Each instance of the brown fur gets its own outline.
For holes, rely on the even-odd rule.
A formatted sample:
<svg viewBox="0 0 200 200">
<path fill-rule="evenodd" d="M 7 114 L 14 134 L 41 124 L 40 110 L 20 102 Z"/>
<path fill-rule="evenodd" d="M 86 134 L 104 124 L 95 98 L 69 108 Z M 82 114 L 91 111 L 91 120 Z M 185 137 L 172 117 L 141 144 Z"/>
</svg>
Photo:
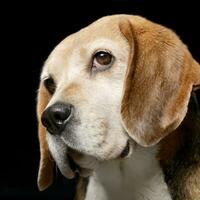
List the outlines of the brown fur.
<svg viewBox="0 0 200 200">
<path fill-rule="evenodd" d="M 76 195 L 74 200 L 84 200 L 85 198 L 86 191 L 88 183 L 88 179 L 84 178 L 80 178 L 78 183 L 77 186 L 76 191 L 77 189 Z"/>
<path fill-rule="evenodd" d="M 158 154 L 158 159 L 163 169 L 165 174 L 165 178 L 171 192 L 173 199 L 178 200 L 183 200 L 181 199 L 190 200 L 200 200 L 200 120 L 198 104 L 195 101 L 195 95 L 192 95 L 190 102 L 189 109 L 185 118 L 181 125 L 178 129 L 171 133 L 160 142 L 160 150 Z"/>
<path fill-rule="evenodd" d="M 178 150 L 180 148 L 181 142 L 181 131 L 178 129 L 171 133 L 167 136 L 159 143 L 160 145 L 161 146 L 158 154 L 157 157 L 158 160 L 167 160 L 165 161 L 171 160 L 173 159 L 175 154 Z"/>
<path fill-rule="evenodd" d="M 145 20 L 137 22 L 134 18 L 120 23 L 120 30 L 126 38 L 130 46 L 130 53 L 128 66 L 125 81 L 124 95 L 122 101 L 121 108 L 122 120 L 127 131 L 135 141 L 144 146 L 154 145 L 171 132 L 178 127 L 185 116 L 190 95 L 193 85 L 200 83 L 200 67 L 193 59 L 186 47 L 172 31 L 156 24 Z"/>
<path fill-rule="evenodd" d="M 164 138 L 160 143 L 161 148 L 158 157 L 165 172 L 166 180 L 173 198 L 177 200 L 196 200 L 200 199 L 200 155 L 199 138 L 200 129 L 196 129 L 198 136 L 197 142 L 192 142 L 188 155 L 179 158 L 177 154 L 182 154 L 189 141 L 183 134 L 184 128 L 175 129 L 180 125 L 186 114 L 189 100 L 192 90 L 199 87 L 200 79 L 200 66 L 192 57 L 186 47 L 173 32 L 158 25 L 145 21 L 138 23 L 130 19 L 128 21 L 120 23 L 120 30 L 128 41 L 130 48 L 129 62 L 126 74 L 124 93 L 121 108 L 122 119 L 125 127 L 130 136 L 140 144 L 146 146 L 152 145 Z M 190 120 L 190 124 L 200 123 L 199 121 Z M 146 127 L 137 130 L 137 126 L 143 126 L 146 125 Z M 188 134 L 192 137 L 191 130 Z M 187 123 L 187 117 L 183 124 Z M 138 124 L 142 120 L 142 125 Z"/>
<path fill-rule="evenodd" d="M 38 179 L 38 184 L 39 190 L 43 191 L 44 190 L 50 185 L 52 184 L 53 180 L 53 171 L 54 163 L 52 159 L 51 160 L 50 155 L 48 147 L 46 140 L 46 130 L 44 126 L 42 125 L 41 120 L 41 115 L 47 104 L 49 100 L 50 96 L 42 84 L 41 84 L 39 89 L 38 96 L 37 112 L 38 118 L 38 133 L 40 145 L 40 153 L 41 153 L 39 170 Z"/>
<path fill-rule="evenodd" d="M 154 145 L 159 142 L 162 138 L 166 137 L 161 143 L 161 151 L 158 157 L 162 161 L 163 165 L 168 166 L 163 160 L 165 159 L 171 163 L 177 153 L 181 148 L 181 137 L 182 132 L 178 129 L 172 135 L 166 136 L 177 128 L 185 117 L 192 88 L 198 88 L 200 84 L 200 66 L 192 57 L 187 48 L 172 31 L 164 27 L 137 16 L 120 15 L 109 21 L 105 20 L 105 26 L 101 24 L 101 31 L 96 31 L 95 25 L 89 32 L 87 28 L 82 31 L 82 35 L 86 44 L 94 39 L 104 37 L 106 32 L 106 37 L 118 41 L 116 36 L 121 37 L 117 29 L 118 25 L 122 35 L 127 41 L 130 47 L 129 54 L 129 59 L 124 84 L 124 88 L 121 106 L 121 114 L 124 127 L 130 136 L 138 143 L 144 146 Z M 41 115 L 47 104 L 50 97 L 41 82 L 38 95 L 38 103 L 37 108 L 39 131 L 40 149 L 41 155 L 38 182 L 39 189 L 43 190 L 49 186 L 53 180 L 53 161 L 51 160 L 46 140 L 46 135 L 45 130 L 40 121 Z M 199 193 L 199 190 L 194 188 L 200 184 L 196 178 L 199 176 L 199 166 L 195 165 L 195 168 L 184 170 L 183 168 L 180 176 L 185 180 L 181 183 L 185 191 L 184 195 L 189 195 L 195 199 Z M 55 52 L 57 57 L 56 61 L 49 59 L 48 62 L 49 66 L 58 66 L 57 70 L 68 62 L 64 59 L 58 59 L 66 55 L 66 43 L 72 47 L 76 42 L 76 34 L 72 34 L 71 40 L 66 39 L 61 43 L 59 48 Z M 75 94 L 79 90 L 77 85 L 72 85 L 64 90 L 64 95 Z M 79 191 L 76 198 L 80 200 L 84 199 L 84 185 L 82 180 L 78 185 Z M 108 76 L 112 75 L 112 70 L 105 72 L 102 76 Z M 81 49 L 81 54 L 84 60 L 85 49 Z M 97 33 L 91 38 L 90 31 Z M 115 37 L 112 36 L 115 32 Z M 69 55 L 72 52 L 68 51 Z M 183 195 L 178 195 L 185 198 Z"/>
</svg>

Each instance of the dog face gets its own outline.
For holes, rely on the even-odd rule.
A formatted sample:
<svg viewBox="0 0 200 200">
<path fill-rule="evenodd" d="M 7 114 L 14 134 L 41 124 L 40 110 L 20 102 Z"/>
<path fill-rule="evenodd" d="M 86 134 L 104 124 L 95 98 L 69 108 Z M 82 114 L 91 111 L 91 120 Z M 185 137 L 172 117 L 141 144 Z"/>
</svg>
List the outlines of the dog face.
<svg viewBox="0 0 200 200">
<path fill-rule="evenodd" d="M 51 135 L 48 130 L 52 127 L 47 127 L 47 133 L 48 143 L 53 142 L 55 136 L 69 147 L 78 151 L 84 154 L 93 156 L 101 160 L 114 158 L 118 156 L 126 145 L 128 137 L 123 128 L 120 121 L 120 109 L 123 86 L 123 81 L 128 60 L 129 47 L 127 42 L 124 38 L 120 36 L 118 28 L 115 24 L 112 29 L 105 33 L 101 31 L 102 26 L 108 26 L 106 20 L 97 22 L 97 23 L 67 38 L 56 47 L 47 60 L 44 67 L 41 78 L 44 85 L 51 79 L 54 83 L 55 90 L 45 110 L 51 107 L 57 107 L 57 102 L 62 107 L 66 105 L 71 105 L 71 114 L 70 118 L 61 132 L 57 135 L 53 130 Z M 88 39 L 88 32 L 91 32 L 90 36 Z M 108 38 L 107 34 L 111 35 Z"/>
<path fill-rule="evenodd" d="M 67 155 L 71 153 L 74 160 L 83 168 L 85 173 L 94 168 L 98 161 L 113 159 L 119 158 L 125 151 L 128 155 L 130 138 L 144 146 L 152 145 L 159 142 L 162 138 L 177 127 L 183 119 L 187 110 L 187 105 L 192 87 L 200 84 L 200 71 L 199 66 L 192 58 L 186 48 L 173 32 L 163 27 L 136 16 L 117 15 L 103 18 L 65 39 L 52 51 L 43 68 L 38 97 L 38 112 L 41 158 L 39 176 L 39 186 L 41 190 L 46 188 L 52 181 L 52 175 L 45 176 L 51 173 L 53 165 L 49 158 L 49 150 L 62 173 L 68 177 L 73 177 L 73 172 L 70 167 Z"/>
</svg>

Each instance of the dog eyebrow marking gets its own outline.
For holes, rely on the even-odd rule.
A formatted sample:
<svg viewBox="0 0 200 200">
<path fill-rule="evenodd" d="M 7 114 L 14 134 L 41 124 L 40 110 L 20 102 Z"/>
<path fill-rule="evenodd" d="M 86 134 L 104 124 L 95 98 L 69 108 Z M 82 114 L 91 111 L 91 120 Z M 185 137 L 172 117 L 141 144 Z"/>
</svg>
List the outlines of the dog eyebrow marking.
<svg viewBox="0 0 200 200">
<path fill-rule="evenodd" d="M 68 96 L 74 96 L 78 93 L 79 95 L 81 92 L 81 86 L 79 84 L 75 83 L 72 82 L 72 83 L 65 88 L 63 92 L 64 96 L 70 97 Z"/>
</svg>

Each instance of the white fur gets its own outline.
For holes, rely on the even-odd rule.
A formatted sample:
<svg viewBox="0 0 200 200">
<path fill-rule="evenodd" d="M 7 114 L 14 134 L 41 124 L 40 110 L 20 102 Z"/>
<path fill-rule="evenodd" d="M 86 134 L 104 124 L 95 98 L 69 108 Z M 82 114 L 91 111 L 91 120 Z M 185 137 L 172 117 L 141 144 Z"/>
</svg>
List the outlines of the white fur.
<svg viewBox="0 0 200 200">
<path fill-rule="evenodd" d="M 144 148 L 144 147 L 137 146 L 130 158 L 124 159 L 126 160 L 110 161 L 106 162 L 100 165 L 98 169 L 95 170 L 94 174 L 90 178 L 85 200 L 142 200 L 171 200 L 171 198 L 166 184 L 164 181 L 163 174 L 158 162 L 155 158 L 157 149 L 157 147 Z"/>
<path fill-rule="evenodd" d="M 125 132 L 121 124 L 120 109 L 121 99 L 123 87 L 123 79 L 125 74 L 128 58 L 128 47 L 126 41 L 121 38 L 122 44 L 110 39 L 101 38 L 90 42 L 91 43 L 78 43 L 79 45 L 67 50 L 67 47 L 71 48 L 69 44 L 64 45 L 64 42 L 61 43 L 61 47 L 56 47 L 49 57 L 43 71 L 42 78 L 51 74 L 55 80 L 57 87 L 56 91 L 49 102 L 47 107 L 58 101 L 69 103 L 75 106 L 75 118 L 81 123 L 75 124 L 72 131 L 61 134 L 61 138 L 64 142 L 68 146 L 83 153 L 97 158 L 101 160 L 114 158 L 120 155 L 121 152 L 125 146 L 128 139 L 128 135 Z M 92 69 L 89 65 L 92 55 L 98 50 L 108 50 L 114 57 L 114 62 L 108 71 L 112 74 L 110 77 L 105 77 L 104 72 L 95 72 L 93 75 L 87 72 Z M 67 89 L 72 83 L 80 86 L 79 91 L 75 94 L 68 95 Z M 81 56 L 81 51 L 85 52 L 84 56 Z M 63 52 L 66 52 L 65 57 Z"/>
<path fill-rule="evenodd" d="M 105 35 L 102 29 L 103 22 L 99 21 L 98 29 L 93 25 L 74 34 L 61 42 L 53 51 L 46 62 L 42 75 L 42 79 L 49 76 L 53 76 L 57 87 L 55 92 L 47 106 L 47 107 L 58 101 L 73 104 L 74 106 L 73 120 L 65 128 L 61 135 L 57 138 L 47 133 L 49 148 L 62 173 L 67 176 L 66 168 L 68 160 L 66 158 L 67 148 L 70 147 L 86 156 L 86 159 L 78 162 L 80 166 L 87 169 L 95 168 L 94 173 L 90 179 L 86 197 L 87 200 L 171 200 L 166 184 L 163 179 L 163 175 L 160 167 L 156 159 L 156 148 L 143 148 L 138 146 L 133 152 L 131 157 L 126 160 L 115 160 L 111 161 L 111 159 L 117 159 L 126 145 L 129 138 L 122 125 L 120 111 L 124 80 L 129 56 L 129 46 L 127 42 L 120 32 L 118 25 L 112 26 Z M 98 50 L 106 50 L 112 53 L 114 57 L 114 61 L 108 70 L 91 73 L 91 60 L 94 54 Z M 68 88 L 74 84 L 78 86 L 76 90 L 68 93 Z M 96 160 L 100 161 L 101 164 L 96 169 Z M 141 124 L 140 128 L 145 125 Z"/>
</svg>

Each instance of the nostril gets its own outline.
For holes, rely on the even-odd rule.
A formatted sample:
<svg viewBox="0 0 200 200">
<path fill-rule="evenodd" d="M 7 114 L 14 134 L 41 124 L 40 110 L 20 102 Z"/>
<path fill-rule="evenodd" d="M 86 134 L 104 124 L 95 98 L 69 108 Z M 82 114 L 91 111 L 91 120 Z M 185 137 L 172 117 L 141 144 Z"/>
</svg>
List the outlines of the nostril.
<svg viewBox="0 0 200 200">
<path fill-rule="evenodd" d="M 71 106 L 68 106 L 68 105 L 64 107 L 59 107 L 52 112 L 52 117 L 55 122 L 61 124 L 59 123 L 64 123 L 64 121 L 68 119 L 70 117 L 71 111 Z"/>
<path fill-rule="evenodd" d="M 59 122 L 61 122 L 65 120 L 65 115 L 62 113 L 55 113 L 54 115 L 54 119 Z"/>
</svg>

